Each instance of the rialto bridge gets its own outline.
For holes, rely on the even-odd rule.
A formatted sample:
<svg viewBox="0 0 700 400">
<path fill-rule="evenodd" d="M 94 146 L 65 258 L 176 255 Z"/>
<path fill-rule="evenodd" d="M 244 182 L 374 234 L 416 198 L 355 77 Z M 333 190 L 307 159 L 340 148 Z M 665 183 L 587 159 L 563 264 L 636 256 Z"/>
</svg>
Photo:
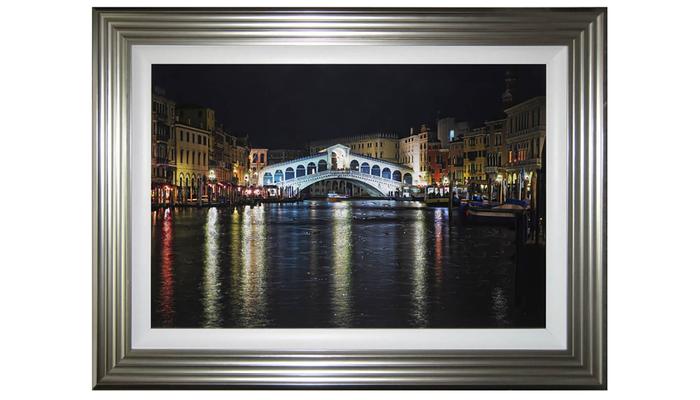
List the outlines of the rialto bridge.
<svg viewBox="0 0 700 400">
<path fill-rule="evenodd" d="M 297 193 L 315 183 L 331 179 L 341 179 L 351 181 L 364 189 L 371 195 L 379 197 L 391 196 L 405 186 L 413 185 L 413 172 L 410 168 L 397 164 L 351 152 L 349 147 L 340 144 L 336 144 L 314 155 L 267 166 L 258 172 L 258 185 L 275 186 L 281 189 Z"/>
</svg>

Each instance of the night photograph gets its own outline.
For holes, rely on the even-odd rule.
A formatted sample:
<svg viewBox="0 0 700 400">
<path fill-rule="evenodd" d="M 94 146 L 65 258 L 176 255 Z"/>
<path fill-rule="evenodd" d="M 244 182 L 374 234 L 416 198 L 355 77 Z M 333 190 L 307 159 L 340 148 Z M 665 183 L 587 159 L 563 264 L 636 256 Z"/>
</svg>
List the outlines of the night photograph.
<svg viewBox="0 0 700 400">
<path fill-rule="evenodd" d="M 443 65 L 433 64 L 359 65 L 152 65 L 151 200 L 151 328 L 543 328 L 545 324 L 546 106 L 545 65 Z"/>
</svg>

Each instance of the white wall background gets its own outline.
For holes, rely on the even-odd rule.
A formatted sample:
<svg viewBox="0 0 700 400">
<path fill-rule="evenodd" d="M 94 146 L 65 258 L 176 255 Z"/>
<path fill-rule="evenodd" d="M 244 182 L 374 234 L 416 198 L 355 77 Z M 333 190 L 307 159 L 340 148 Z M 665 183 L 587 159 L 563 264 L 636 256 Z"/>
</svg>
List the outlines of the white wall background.
<svg viewBox="0 0 700 400">
<path fill-rule="evenodd" d="M 264 1 L 265 5 L 340 6 L 609 6 L 609 392 L 489 392 L 475 393 L 377 392 L 361 395 L 376 398 L 422 399 L 426 396 L 533 399 L 566 397 L 633 398 L 650 397 L 687 398 L 696 393 L 698 312 L 700 227 L 696 159 L 700 153 L 696 104 L 700 91 L 698 86 L 697 25 L 698 7 L 689 1 L 625 1 L 491 1 L 339 0 L 335 1 Z M 0 193 L 0 336 L 3 340 L 0 391 L 5 398 L 151 398 L 186 399 L 196 394 L 188 392 L 91 392 L 90 278 L 91 226 L 91 6 L 210 6 L 256 5 L 255 1 L 147 1 L 141 2 L 93 1 L 58 2 L 29 0 L 3 3 L 1 30 L 0 95 L 2 121 L 0 139 L 0 170 L 5 178 Z M 259 399 L 282 396 L 293 399 L 325 399 L 332 395 L 324 392 L 249 392 L 243 393 L 209 392 L 195 396 Z M 358 392 L 332 393 L 333 398 L 352 399 Z M 32 187 L 33 197 L 24 196 L 24 187 Z"/>
</svg>

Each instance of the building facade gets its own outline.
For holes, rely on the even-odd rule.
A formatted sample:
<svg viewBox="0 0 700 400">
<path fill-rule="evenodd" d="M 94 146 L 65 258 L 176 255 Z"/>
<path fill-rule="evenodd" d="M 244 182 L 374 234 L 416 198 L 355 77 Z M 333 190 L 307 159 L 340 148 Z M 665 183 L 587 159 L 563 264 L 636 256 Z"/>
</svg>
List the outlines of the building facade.
<svg viewBox="0 0 700 400">
<path fill-rule="evenodd" d="M 449 185 L 449 170 L 448 166 L 449 156 L 449 149 L 445 148 L 442 148 L 442 143 L 438 141 L 428 143 L 427 157 L 428 171 L 428 185 L 445 186 Z"/>
<path fill-rule="evenodd" d="M 488 197 L 502 203 L 505 199 L 505 192 L 503 182 L 506 176 L 503 160 L 505 159 L 505 144 L 503 131 L 505 124 L 505 119 L 499 119 L 497 120 L 484 122 L 487 134 L 486 160 L 485 171 L 488 184 Z"/>
<path fill-rule="evenodd" d="M 467 188 L 470 193 L 483 193 L 487 190 L 488 182 L 486 175 L 486 161 L 487 149 L 489 145 L 489 139 L 486 126 L 472 129 L 465 138 L 465 147 L 466 153 L 464 162 L 466 183 Z"/>
<path fill-rule="evenodd" d="M 204 187 L 209 176 L 209 156 L 210 132 L 199 128 L 193 127 L 183 123 L 178 122 L 174 124 L 174 130 L 176 145 L 176 155 L 177 159 L 176 166 L 176 183 L 178 190 L 178 202 L 184 202 L 201 201 L 204 191 Z"/>
<path fill-rule="evenodd" d="M 375 133 L 371 134 L 342 137 L 327 140 L 315 141 L 309 143 L 309 154 L 314 154 L 319 152 L 326 148 L 335 144 L 341 144 L 350 147 L 351 151 L 355 153 L 391 162 L 399 162 L 399 139 L 396 134 L 388 133 Z"/>
<path fill-rule="evenodd" d="M 244 179 L 244 184 L 250 184 L 254 182 L 258 182 L 258 173 L 264 168 L 268 165 L 268 149 L 262 148 L 251 148 L 249 152 L 249 168 L 248 173 Z"/>
<path fill-rule="evenodd" d="M 508 186 L 508 197 L 523 200 L 529 200 L 534 208 L 537 201 L 537 193 L 538 175 L 543 163 L 546 133 L 546 104 L 545 97 L 541 96 L 523 102 L 506 109 L 506 114 L 504 140 L 504 150 L 507 156 L 504 167 L 506 175 L 505 179 Z"/>
<path fill-rule="evenodd" d="M 151 202 L 157 204 L 172 204 L 174 200 L 174 187 L 176 170 L 174 125 L 176 118 L 176 111 L 174 102 L 164 97 L 164 93 L 156 88 L 152 96 L 151 171 Z"/>
<path fill-rule="evenodd" d="M 414 184 L 418 186 L 424 186 L 430 183 L 430 176 L 427 159 L 428 145 L 429 142 L 435 142 L 435 137 L 433 132 L 424 123 L 416 134 L 412 127 L 408 137 L 401 138 L 399 144 L 399 163 L 410 167 L 414 172 Z"/>
<path fill-rule="evenodd" d="M 465 180 L 464 169 L 465 147 L 464 136 L 459 136 L 449 143 L 448 154 L 448 177 L 455 188 L 460 189 L 464 188 L 466 183 Z"/>
<path fill-rule="evenodd" d="M 249 154 L 250 150 L 248 146 L 248 141 L 247 137 L 238 137 L 231 135 L 227 137 L 227 151 L 230 156 L 231 161 L 232 179 L 232 185 L 241 185 L 245 183 L 245 177 L 249 170 Z"/>
</svg>

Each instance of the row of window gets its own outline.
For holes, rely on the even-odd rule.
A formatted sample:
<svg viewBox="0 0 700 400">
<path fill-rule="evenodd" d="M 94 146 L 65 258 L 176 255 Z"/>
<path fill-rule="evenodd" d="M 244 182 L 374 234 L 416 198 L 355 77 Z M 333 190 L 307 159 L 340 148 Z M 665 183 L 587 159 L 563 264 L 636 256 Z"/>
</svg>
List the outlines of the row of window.
<svg viewBox="0 0 700 400">
<path fill-rule="evenodd" d="M 265 153 L 253 153 L 251 159 L 252 157 L 252 163 L 257 163 L 264 164 L 265 162 Z"/>
<path fill-rule="evenodd" d="M 192 151 L 192 164 L 203 166 L 208 166 L 207 161 L 207 153 L 196 152 Z M 180 163 L 190 164 L 190 150 L 185 150 L 180 149 Z"/>
<path fill-rule="evenodd" d="M 208 137 L 205 135 L 201 135 L 193 133 L 191 136 L 189 131 L 185 132 L 184 130 L 180 130 L 180 141 L 185 141 L 189 143 L 191 138 L 191 142 L 193 143 L 207 145 L 208 143 Z"/>
<path fill-rule="evenodd" d="M 539 126 L 542 122 L 541 111 L 539 107 L 533 110 L 524 111 L 515 115 L 508 120 L 509 131 L 514 133 L 520 131 Z"/>
<path fill-rule="evenodd" d="M 369 142 L 367 143 L 358 143 L 352 144 L 350 145 L 351 149 L 356 150 L 375 147 L 373 148 L 382 148 L 383 146 L 383 142 L 377 142 L 371 143 L 373 142 Z M 398 142 L 396 142 L 394 147 L 398 148 Z"/>
<path fill-rule="evenodd" d="M 152 105 L 153 109 L 153 111 L 157 113 L 158 114 L 164 115 L 167 113 L 168 109 L 167 104 L 154 101 L 153 101 Z M 170 107 L 170 113 L 168 114 L 173 115 L 174 113 L 174 107 Z"/>
</svg>

